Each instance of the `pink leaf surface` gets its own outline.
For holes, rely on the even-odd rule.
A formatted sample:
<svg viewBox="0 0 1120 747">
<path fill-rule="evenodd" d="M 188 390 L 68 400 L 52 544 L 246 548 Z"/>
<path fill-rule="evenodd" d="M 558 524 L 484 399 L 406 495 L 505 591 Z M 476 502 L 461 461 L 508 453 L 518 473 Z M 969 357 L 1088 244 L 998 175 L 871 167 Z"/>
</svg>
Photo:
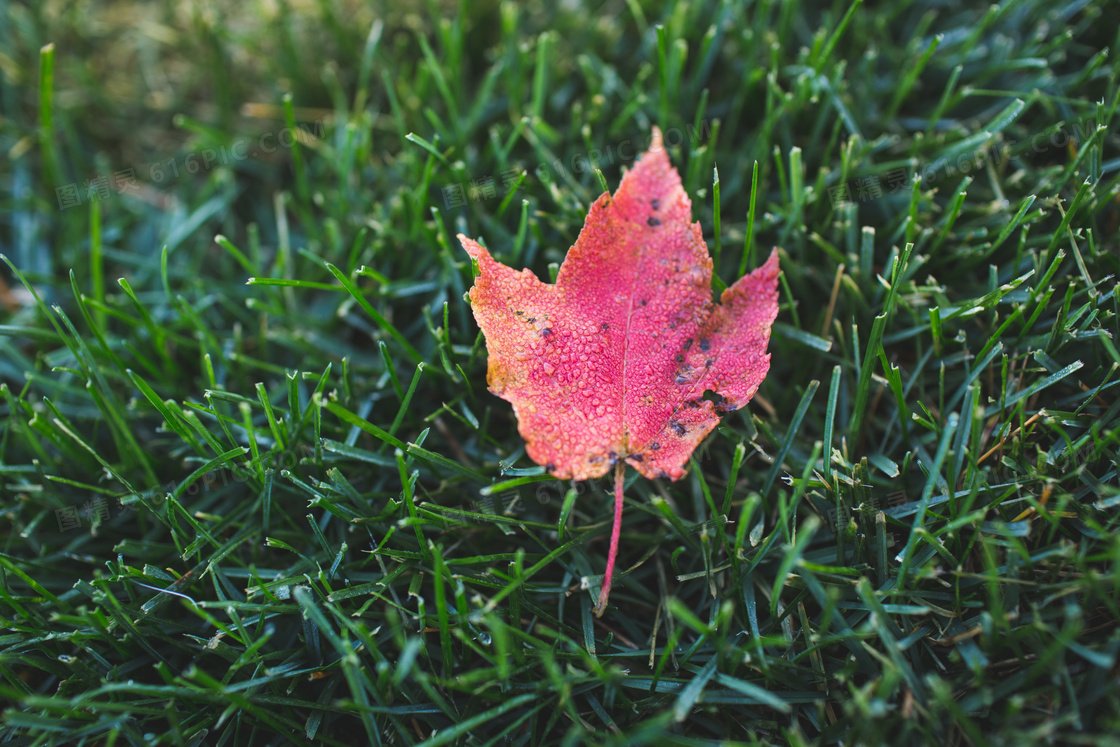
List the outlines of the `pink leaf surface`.
<svg viewBox="0 0 1120 747">
<path fill-rule="evenodd" d="M 691 204 L 655 127 L 649 149 L 612 195 L 603 193 L 590 208 L 584 227 L 561 267 L 555 284 L 542 283 L 529 269 L 517 271 L 498 262 L 478 242 L 459 234 L 463 247 L 478 263 L 479 273 L 469 294 L 475 319 L 487 339 L 489 390 L 513 405 L 530 457 L 557 478 L 582 480 L 599 477 L 622 461 L 648 477 L 680 478 L 691 453 L 724 415 L 750 401 L 769 369 L 768 341 L 777 310 L 778 255 L 773 251 L 766 263 L 724 291 L 717 305 L 711 298 L 712 263 L 698 223 L 691 222 Z M 604 592 L 609 588 L 621 506 L 621 485 L 616 486 L 616 523 Z M 723 398 L 717 404 L 703 396 L 709 390 Z"/>
</svg>

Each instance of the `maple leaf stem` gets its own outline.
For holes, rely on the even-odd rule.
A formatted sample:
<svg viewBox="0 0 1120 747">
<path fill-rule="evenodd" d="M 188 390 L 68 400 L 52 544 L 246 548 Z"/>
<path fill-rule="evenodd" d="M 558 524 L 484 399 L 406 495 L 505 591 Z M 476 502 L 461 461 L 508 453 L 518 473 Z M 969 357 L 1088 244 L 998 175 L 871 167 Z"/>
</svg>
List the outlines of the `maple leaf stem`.
<svg viewBox="0 0 1120 747">
<path fill-rule="evenodd" d="M 625 467 L 624 463 L 620 462 L 615 467 L 615 494 L 614 517 L 611 536 L 607 563 L 601 592 L 595 610 L 596 617 L 601 617 L 605 612 L 611 586 L 613 572 L 616 561 L 619 542 L 623 507 L 623 494 Z"/>
</svg>

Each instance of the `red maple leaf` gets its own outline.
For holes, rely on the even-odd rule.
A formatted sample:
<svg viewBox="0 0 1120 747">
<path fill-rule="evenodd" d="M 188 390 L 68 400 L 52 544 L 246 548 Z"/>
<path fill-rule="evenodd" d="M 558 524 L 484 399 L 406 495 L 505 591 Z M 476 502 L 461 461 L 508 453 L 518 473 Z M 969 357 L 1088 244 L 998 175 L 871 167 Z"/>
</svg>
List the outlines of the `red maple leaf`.
<svg viewBox="0 0 1120 747">
<path fill-rule="evenodd" d="M 724 291 L 717 305 L 711 300 L 712 263 L 698 223 L 691 223 L 691 203 L 654 127 L 650 149 L 624 177 L 615 195 L 603 193 L 591 208 L 578 239 L 568 253 L 554 285 L 543 283 L 529 270 L 516 271 L 494 260 L 485 248 L 460 233 L 461 244 L 478 263 L 479 273 L 469 294 L 474 316 L 487 341 L 489 391 L 512 403 L 529 456 L 557 478 L 581 480 L 599 477 L 615 467 L 615 513 L 606 571 L 596 612 L 602 615 L 609 593 L 620 531 L 624 464 L 629 464 L 646 477 L 680 478 L 693 451 L 724 415 L 750 401 L 769 369 L 768 341 L 777 310 L 778 255 L 773 251 L 766 263 Z M 703 397 L 708 390 L 718 395 L 717 401 Z"/>
</svg>

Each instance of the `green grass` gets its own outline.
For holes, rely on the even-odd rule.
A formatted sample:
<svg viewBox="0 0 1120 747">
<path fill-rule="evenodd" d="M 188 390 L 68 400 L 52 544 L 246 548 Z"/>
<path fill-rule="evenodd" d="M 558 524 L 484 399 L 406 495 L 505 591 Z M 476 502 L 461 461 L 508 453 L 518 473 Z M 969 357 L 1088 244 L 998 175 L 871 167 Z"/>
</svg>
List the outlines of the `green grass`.
<svg viewBox="0 0 1120 747">
<path fill-rule="evenodd" d="M 6 5 L 0 11 L 0 249 L 6 257 L 0 290 L 0 576 L 0 739 L 12 744 L 846 744 L 1097 744 L 1120 729 L 1119 353 L 1120 179 L 1115 3 L 898 4 L 634 2 L 601 5 L 431 4 L 425 14 L 347 3 L 206 4 Z M 463 298 L 472 271 L 453 234 L 481 236 L 499 259 L 548 279 L 577 235 L 589 204 L 643 148 L 654 123 L 664 130 L 725 284 L 780 246 L 784 277 L 770 376 L 749 408 L 724 419 L 677 484 L 631 478 L 612 606 L 600 621 L 591 614 L 611 528 L 609 485 L 557 483 L 527 458 L 509 405 L 485 391 L 485 347 Z"/>
</svg>

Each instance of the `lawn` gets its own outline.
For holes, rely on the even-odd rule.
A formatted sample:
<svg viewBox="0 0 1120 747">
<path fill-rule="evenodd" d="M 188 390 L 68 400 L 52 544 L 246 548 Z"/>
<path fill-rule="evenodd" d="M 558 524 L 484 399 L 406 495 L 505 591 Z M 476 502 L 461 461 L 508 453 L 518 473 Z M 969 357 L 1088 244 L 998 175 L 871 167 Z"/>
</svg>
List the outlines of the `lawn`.
<svg viewBox="0 0 1120 747">
<path fill-rule="evenodd" d="M 240 3 L 120 2 L 0 4 L 0 646 L 0 740 L 9 745 L 558 744 L 1101 744 L 1120 733 L 1120 352 L 1120 175 L 1116 2 L 809 2 L 429 2 L 421 13 L 399 4 L 294 0 Z M 454 235 L 478 237 L 500 261 L 551 282 L 596 198 L 632 166 L 659 126 L 714 259 L 717 291 L 778 250 L 783 271 L 770 374 L 749 406 L 724 417 L 676 482 L 628 473 L 621 550 L 608 610 L 594 616 L 612 526 L 612 481 L 559 482 L 528 457 L 511 406 L 486 390 L 486 347 L 466 299 L 473 266 Z"/>
</svg>

